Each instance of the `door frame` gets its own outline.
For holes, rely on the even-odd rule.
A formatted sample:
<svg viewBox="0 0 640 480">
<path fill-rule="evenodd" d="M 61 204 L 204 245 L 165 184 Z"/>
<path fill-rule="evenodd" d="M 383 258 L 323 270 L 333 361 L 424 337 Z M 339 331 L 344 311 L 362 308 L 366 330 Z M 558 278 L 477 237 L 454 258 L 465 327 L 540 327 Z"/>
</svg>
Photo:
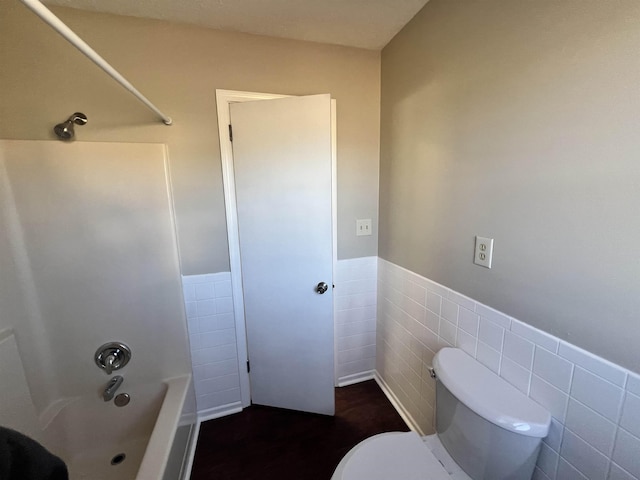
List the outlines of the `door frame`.
<svg viewBox="0 0 640 480">
<path fill-rule="evenodd" d="M 242 270 L 240 250 L 232 143 L 229 136 L 230 114 L 230 103 L 283 98 L 291 95 L 274 94 L 216 89 L 216 102 L 225 205 L 226 220 L 233 300 L 241 400 L 242 408 L 248 407 L 251 402 L 250 381 L 247 369 L 248 354 L 244 305 L 244 297 L 242 285 Z M 336 100 L 331 99 L 331 166 L 332 176 L 331 187 L 332 209 L 332 271 L 335 279 L 337 259 L 337 145 Z M 334 370 L 337 363 L 335 316 L 333 314 L 334 328 Z M 334 383 L 336 376 L 334 371 Z"/>
</svg>

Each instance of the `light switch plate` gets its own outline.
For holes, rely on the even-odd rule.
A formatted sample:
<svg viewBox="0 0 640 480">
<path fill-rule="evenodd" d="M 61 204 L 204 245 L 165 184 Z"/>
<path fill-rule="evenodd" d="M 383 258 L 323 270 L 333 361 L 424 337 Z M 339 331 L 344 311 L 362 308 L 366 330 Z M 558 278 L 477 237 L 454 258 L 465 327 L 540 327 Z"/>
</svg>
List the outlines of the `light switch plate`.
<svg viewBox="0 0 640 480">
<path fill-rule="evenodd" d="M 356 219 L 356 235 L 361 236 L 372 235 L 372 219 Z"/>
<path fill-rule="evenodd" d="M 476 264 L 490 269 L 492 264 L 493 243 L 493 239 L 484 237 L 476 236 L 475 239 L 475 244 L 474 263 Z"/>
</svg>

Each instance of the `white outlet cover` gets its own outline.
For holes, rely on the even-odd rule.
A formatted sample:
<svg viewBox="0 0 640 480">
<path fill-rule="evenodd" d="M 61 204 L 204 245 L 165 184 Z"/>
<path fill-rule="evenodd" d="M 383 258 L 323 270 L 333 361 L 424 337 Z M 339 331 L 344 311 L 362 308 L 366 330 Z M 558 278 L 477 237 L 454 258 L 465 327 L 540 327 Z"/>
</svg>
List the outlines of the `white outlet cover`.
<svg viewBox="0 0 640 480">
<path fill-rule="evenodd" d="M 474 263 L 476 264 L 490 269 L 492 264 L 492 260 L 493 246 L 494 239 L 485 237 L 475 236 L 475 242 Z"/>
</svg>

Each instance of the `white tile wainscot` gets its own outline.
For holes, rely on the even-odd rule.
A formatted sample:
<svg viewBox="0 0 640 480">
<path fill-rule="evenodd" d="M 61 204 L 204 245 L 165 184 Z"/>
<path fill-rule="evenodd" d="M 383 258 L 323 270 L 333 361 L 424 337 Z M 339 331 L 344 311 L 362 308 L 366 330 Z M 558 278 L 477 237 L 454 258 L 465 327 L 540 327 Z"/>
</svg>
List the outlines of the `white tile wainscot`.
<svg viewBox="0 0 640 480">
<path fill-rule="evenodd" d="M 334 304 L 336 356 L 336 385 L 343 386 L 369 379 L 374 378 L 376 350 L 376 309 L 377 271 L 378 257 L 363 257 L 337 261 L 334 283 Z"/>
<path fill-rule="evenodd" d="M 231 276 L 228 271 L 212 274 L 194 275 L 182 277 L 190 340 L 196 398 L 199 417 L 203 420 L 214 418 L 241 410 L 241 403 L 233 303 L 232 298 Z"/>
<path fill-rule="evenodd" d="M 444 346 L 458 346 L 551 412 L 553 419 L 550 433 L 544 441 L 533 480 L 640 480 L 640 376 L 414 273 L 379 258 L 378 271 L 378 299 L 376 376 L 414 429 L 425 434 L 434 433 L 435 384 L 428 371 L 435 353 Z"/>
</svg>

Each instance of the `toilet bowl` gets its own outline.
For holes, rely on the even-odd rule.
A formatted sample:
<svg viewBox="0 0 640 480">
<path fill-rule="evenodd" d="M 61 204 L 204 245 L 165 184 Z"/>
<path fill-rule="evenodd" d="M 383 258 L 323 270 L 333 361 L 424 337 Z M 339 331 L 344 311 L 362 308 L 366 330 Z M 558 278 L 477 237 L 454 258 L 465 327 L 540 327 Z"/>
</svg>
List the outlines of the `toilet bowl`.
<svg viewBox="0 0 640 480">
<path fill-rule="evenodd" d="M 387 479 L 422 480 L 530 480 L 539 454 L 541 440 L 547 435 L 551 418 L 549 412 L 461 350 L 454 348 L 443 348 L 435 355 L 433 366 L 436 373 L 436 434 L 421 438 L 416 432 L 393 432 L 380 434 L 365 440 L 354 447 L 342 460 L 334 473 L 332 480 L 380 480 Z"/>
<path fill-rule="evenodd" d="M 331 480 L 350 480 L 357 479 L 380 480 L 470 480 L 469 476 L 460 468 L 446 451 L 436 435 L 421 437 L 416 432 L 388 432 L 371 437 L 352 449 L 343 459 L 336 469 Z"/>
</svg>

